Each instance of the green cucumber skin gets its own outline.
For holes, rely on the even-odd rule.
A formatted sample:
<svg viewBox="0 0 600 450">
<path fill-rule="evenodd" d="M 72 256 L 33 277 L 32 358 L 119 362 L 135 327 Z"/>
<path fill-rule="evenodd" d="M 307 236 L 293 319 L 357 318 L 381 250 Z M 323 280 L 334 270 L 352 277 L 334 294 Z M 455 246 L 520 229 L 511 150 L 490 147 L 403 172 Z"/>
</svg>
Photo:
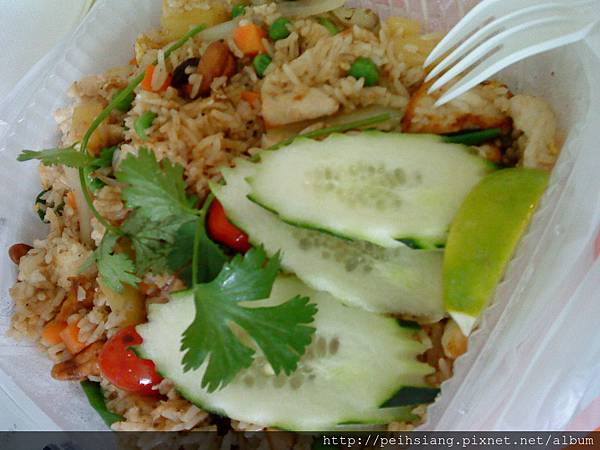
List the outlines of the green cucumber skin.
<svg viewBox="0 0 600 450">
<path fill-rule="evenodd" d="M 347 241 L 353 241 L 354 239 L 344 235 L 336 233 L 336 232 L 329 229 L 321 228 L 317 226 L 306 223 L 300 222 L 296 222 L 287 220 L 279 215 L 277 211 L 263 204 L 252 194 L 248 194 L 246 198 L 257 205 L 271 213 L 277 216 L 283 223 L 300 228 L 316 231 L 334 237 Z"/>
<path fill-rule="evenodd" d="M 415 386 L 404 386 L 381 405 L 382 408 L 407 406 L 433 402 L 440 392 L 440 388 L 435 388 L 428 386 L 423 386 L 419 387 Z"/>
<path fill-rule="evenodd" d="M 304 229 L 317 231 L 346 241 L 352 241 L 356 240 L 350 237 L 325 228 L 320 228 L 319 226 L 308 223 L 288 220 L 285 218 L 279 215 L 277 211 L 270 207 L 261 203 L 261 201 L 252 194 L 247 194 L 247 199 L 264 209 L 277 216 L 283 223 Z M 441 249 L 445 247 L 445 242 L 434 239 L 430 240 L 408 237 L 395 240 L 414 250 L 428 250 Z M 247 181 L 251 181 L 251 177 L 249 177 Z"/>
<path fill-rule="evenodd" d="M 238 397 L 242 403 L 246 394 L 249 403 L 241 409 L 246 411 L 257 403 L 251 399 L 259 395 L 264 397 L 266 392 L 272 392 L 274 397 L 261 400 L 256 414 L 264 416 L 265 408 L 271 407 L 289 414 L 289 406 L 281 408 L 277 405 L 280 399 L 310 396 L 303 402 L 314 406 L 312 398 L 321 398 L 320 390 L 338 384 L 337 391 L 352 391 L 350 387 L 354 382 L 363 387 L 355 390 L 362 399 L 372 396 L 360 411 L 352 412 L 363 400 L 346 400 L 340 394 L 340 401 L 333 405 L 333 411 L 327 412 L 333 394 L 324 394 L 330 398 L 315 407 L 319 418 L 339 417 L 338 421 L 316 424 L 313 416 L 301 418 L 296 422 L 282 418 L 264 423 L 253 421 L 258 424 L 288 430 L 322 430 L 334 429 L 337 424 L 346 422 L 381 424 L 399 420 L 412 420 L 411 407 L 381 408 L 377 406 L 407 384 L 407 379 L 416 386 L 424 383 L 424 377 L 433 372 L 433 368 L 417 361 L 415 356 L 426 350 L 426 345 L 414 340 L 414 333 L 399 326 L 394 319 L 382 317 L 342 306 L 326 294 L 321 293 L 312 295 L 326 312 L 317 328 L 322 330 L 321 336 L 338 336 L 340 340 L 340 352 L 331 355 L 319 356 L 316 361 L 308 362 L 321 377 L 317 384 L 308 384 L 295 391 L 289 386 L 281 388 L 270 387 L 254 392 L 243 383 L 246 372 L 242 372 L 233 383 L 233 391 L 214 403 L 211 399 L 221 391 L 208 395 L 200 386 L 204 366 L 190 374 L 185 383 L 181 384 L 181 354 L 174 324 L 182 330 L 187 326 L 186 320 L 190 315 L 186 308 L 192 307 L 192 303 L 186 301 L 192 291 L 181 291 L 171 301 L 175 304 L 149 305 L 149 323 L 136 327 L 144 341 L 137 349 L 138 356 L 154 361 L 159 374 L 174 381 L 178 392 L 184 397 L 202 409 L 239 420 L 249 420 L 244 416 L 236 416 L 235 409 Z M 344 312 L 341 317 L 353 317 L 370 325 L 359 325 L 357 329 L 364 335 L 364 327 L 373 325 L 372 344 L 354 347 L 355 338 L 346 331 L 346 319 L 336 320 L 339 314 L 334 311 Z M 292 289 L 302 284 L 293 277 L 282 277 L 274 298 L 288 297 Z M 367 361 L 372 360 L 379 369 L 374 379 L 359 357 L 352 354 L 350 350 L 364 352 L 367 347 L 370 352 L 363 354 Z M 302 416 L 302 410 L 297 410 L 291 417 Z M 347 373 L 335 371 L 345 367 L 351 370 Z M 167 329 L 172 333 L 167 339 L 163 337 Z M 391 372 L 382 374 L 382 367 L 388 368 Z M 396 349 L 396 357 L 392 356 L 392 348 Z M 312 423 L 311 427 L 304 427 L 303 423 Z M 288 404 L 303 404 L 302 400 Z M 349 408 L 345 414 L 343 408 Z M 223 391 L 231 388 L 230 384 Z"/>
<path fill-rule="evenodd" d="M 344 240 L 311 230 L 305 230 L 285 224 L 274 215 L 257 206 L 246 198 L 249 188 L 245 179 L 254 172 L 255 164 L 238 158 L 235 169 L 223 169 L 226 185 L 210 183 L 210 187 L 225 209 L 229 220 L 240 229 L 245 231 L 253 245 L 262 245 L 269 254 L 282 250 L 282 266 L 284 270 L 295 274 L 314 289 L 328 292 L 347 303 L 373 312 L 410 315 L 438 319 L 446 313 L 443 308 L 441 271 L 443 251 L 437 250 L 414 251 L 402 246 L 398 249 L 384 249 L 368 244 Z M 368 276 L 358 273 L 347 274 L 343 269 L 343 264 L 332 260 L 325 261 L 316 248 L 307 252 L 300 249 L 297 233 L 324 241 L 323 251 L 331 247 L 343 248 L 347 255 L 353 258 L 357 255 L 367 259 L 367 264 L 373 264 L 375 270 Z M 364 252 L 371 246 L 378 251 L 373 255 Z"/>
<path fill-rule="evenodd" d="M 422 330 L 421 326 L 418 322 L 414 321 L 408 320 L 397 319 L 398 325 L 404 328 L 409 329 L 416 331 Z"/>
<path fill-rule="evenodd" d="M 290 191 L 272 188 L 269 175 L 276 167 L 281 169 L 300 158 L 319 148 L 332 151 L 323 155 L 323 164 L 309 164 L 306 168 L 308 177 L 311 170 L 327 168 L 333 158 L 340 153 L 342 146 L 350 146 L 349 136 L 332 134 L 322 144 L 302 138 L 279 150 L 265 150 L 260 153 L 256 174 L 248 179 L 251 188 L 248 198 L 265 209 L 275 214 L 285 223 L 298 227 L 317 230 L 345 239 L 366 241 L 388 248 L 394 248 L 406 244 L 415 249 L 427 249 L 442 248 L 445 244 L 454 206 L 458 207 L 462 198 L 468 191 L 468 186 L 474 185 L 486 174 L 495 169 L 495 165 L 480 157 L 470 148 L 463 145 L 447 143 L 441 136 L 387 133 L 367 131 L 351 139 L 362 139 L 352 151 L 347 162 L 356 161 L 359 165 L 364 162 L 359 152 L 365 147 L 382 148 L 381 152 L 374 155 L 373 164 L 384 164 L 389 161 L 390 170 L 403 170 L 410 175 L 416 170 L 418 177 L 425 170 L 425 183 L 418 188 L 392 185 L 392 196 L 388 202 L 401 201 L 397 214 L 407 213 L 408 222 L 391 220 L 390 215 L 394 213 L 389 203 L 381 213 L 372 210 L 364 203 L 354 212 L 334 217 L 326 206 L 322 211 L 304 205 L 312 195 L 314 204 L 324 201 L 324 205 L 337 205 L 335 209 L 343 208 L 343 201 L 323 192 L 299 193 L 304 202 L 296 208 L 290 206 L 295 198 L 293 194 L 289 202 L 282 197 L 300 187 L 302 178 L 292 177 Z M 413 153 L 409 162 L 401 162 L 391 149 L 396 144 L 402 152 L 410 154 L 411 145 L 422 146 L 421 151 L 431 151 L 431 157 L 444 158 L 428 168 L 418 165 L 423 157 L 417 152 Z M 445 167 L 446 163 L 458 165 L 450 155 L 446 156 L 444 147 L 439 145 L 447 145 L 447 152 L 453 152 L 464 161 L 466 178 L 453 177 Z M 442 208 L 436 208 L 431 204 L 419 213 L 414 204 L 421 198 L 430 201 L 439 195 Z M 370 228 L 356 217 L 366 217 L 367 213 L 380 218 L 379 231 Z M 441 190 L 434 182 L 437 173 L 450 182 L 448 191 Z M 426 228 L 416 225 L 416 220 L 426 219 Z M 353 180 L 343 185 L 352 192 Z M 382 196 L 382 188 L 377 188 L 377 195 Z M 314 145 L 315 149 L 304 147 L 308 144 Z M 268 163 L 275 157 L 274 163 Z M 295 144 L 301 147 L 292 148 Z"/>
<path fill-rule="evenodd" d="M 403 238 L 398 241 L 414 250 L 426 250 L 443 249 L 445 246 L 445 242 L 436 240 L 426 240 L 411 238 Z"/>
<path fill-rule="evenodd" d="M 321 228 L 317 225 L 309 223 L 289 220 L 284 217 L 280 216 L 276 210 L 264 204 L 253 194 L 247 194 L 247 199 L 264 209 L 277 216 L 283 223 L 300 228 L 316 231 L 347 241 L 352 241 L 357 240 L 351 237 L 326 228 Z M 397 241 L 414 250 L 431 250 L 444 248 L 445 244 L 437 239 L 427 240 L 407 237 L 407 238 L 396 239 Z M 251 181 L 251 177 L 247 180 L 247 181 Z"/>
<path fill-rule="evenodd" d="M 418 419 L 418 416 L 413 414 L 414 404 L 406 405 L 388 405 L 389 400 L 385 400 L 380 407 L 381 411 L 390 410 L 390 421 L 410 422 Z M 205 411 L 225 417 L 228 417 L 225 411 L 203 401 L 186 389 L 175 386 L 175 391 L 182 397 L 186 399 L 199 408 Z M 349 418 L 337 424 L 337 426 L 350 425 L 385 425 L 381 420 L 371 419 L 366 419 L 360 418 Z M 269 428 L 275 428 L 284 431 L 300 431 L 292 424 L 281 423 L 277 424 L 275 423 Z M 145 359 L 150 359 L 148 354 L 144 353 L 139 345 L 135 352 L 138 357 Z M 164 378 L 168 378 L 168 371 L 160 370 L 157 365 L 156 370 L 159 375 Z M 397 392 L 407 387 L 403 386 L 389 397 L 393 399 Z"/>
</svg>

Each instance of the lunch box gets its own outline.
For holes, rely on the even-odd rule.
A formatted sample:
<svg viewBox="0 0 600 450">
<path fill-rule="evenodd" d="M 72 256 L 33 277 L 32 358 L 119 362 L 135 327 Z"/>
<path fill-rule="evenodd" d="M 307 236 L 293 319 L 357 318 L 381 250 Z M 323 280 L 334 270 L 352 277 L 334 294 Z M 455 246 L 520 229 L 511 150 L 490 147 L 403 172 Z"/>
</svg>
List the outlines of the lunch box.
<svg viewBox="0 0 600 450">
<path fill-rule="evenodd" d="M 585 41 L 524 60 L 499 75 L 498 79 L 508 84 L 513 93 L 537 94 L 549 102 L 556 114 L 563 144 L 561 156 L 552 174 L 550 185 L 495 294 L 476 331 L 469 338 L 469 351 L 454 363 L 454 376 L 442 385 L 441 394 L 428 410 L 428 419 L 420 430 L 588 430 L 600 426 L 600 260 L 596 260 L 599 244 L 595 245 L 600 226 L 600 30 L 597 26 Z M 87 74 L 99 73 L 130 61 L 136 36 L 159 25 L 161 0 L 98 0 L 79 27 L 28 73 L 11 94 L 0 102 L 0 307 L 0 423 L 9 423 L 9 429 L 62 430 L 102 430 L 107 428 L 87 402 L 78 384 L 55 381 L 49 376 L 52 364 L 34 345 L 4 336 L 10 325 L 12 302 L 8 293 L 16 278 L 16 268 L 6 255 L 8 247 L 15 242 L 31 242 L 47 233 L 33 209 L 33 199 L 40 189 L 36 162 L 18 163 L 15 158 L 21 150 L 55 147 L 58 136 L 52 112 L 68 103 L 67 90 L 72 83 Z M 478 2 L 474 1 L 430 0 L 375 0 L 348 3 L 375 9 L 383 16 L 402 15 L 421 20 L 429 31 L 446 31 Z"/>
</svg>

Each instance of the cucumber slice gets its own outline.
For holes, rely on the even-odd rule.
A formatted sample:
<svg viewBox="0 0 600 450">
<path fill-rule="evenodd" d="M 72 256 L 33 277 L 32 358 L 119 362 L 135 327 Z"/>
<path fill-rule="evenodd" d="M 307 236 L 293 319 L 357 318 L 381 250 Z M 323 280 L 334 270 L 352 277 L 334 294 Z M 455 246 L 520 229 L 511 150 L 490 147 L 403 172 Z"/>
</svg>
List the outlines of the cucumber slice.
<svg viewBox="0 0 600 450">
<path fill-rule="evenodd" d="M 354 135 L 334 134 L 322 142 L 302 138 L 279 150 L 259 152 L 260 164 L 250 181 L 251 189 L 250 198 L 265 208 L 278 214 L 285 222 L 302 227 L 323 230 L 345 238 L 363 240 L 388 248 L 396 248 L 402 245 L 401 241 L 415 243 L 424 248 L 437 248 L 445 243 L 450 223 L 467 194 L 494 166 L 462 145 L 446 143 L 440 136 L 387 133 L 372 131 Z"/>
<path fill-rule="evenodd" d="M 314 324 L 317 330 L 312 343 L 303 357 L 296 372 L 290 376 L 274 375 L 269 365 L 259 355 L 253 366 L 239 374 L 233 382 L 220 390 L 210 393 L 200 387 L 205 367 L 184 373 L 181 362 L 183 354 L 180 350 L 181 335 L 191 322 L 194 315 L 194 304 L 191 291 L 175 294 L 169 303 L 149 305 L 149 322 L 136 327 L 144 342 L 136 350 L 140 356 L 154 361 L 159 373 L 173 381 L 181 395 L 202 408 L 234 419 L 256 424 L 291 430 L 328 430 L 341 423 L 367 423 L 382 424 L 397 420 L 412 420 L 411 407 L 379 408 L 382 404 L 403 386 L 425 386 L 424 377 L 433 372 L 433 368 L 416 360 L 416 356 L 426 350 L 427 346 L 415 340 L 413 333 L 398 326 L 397 322 L 393 319 L 345 306 L 327 293 L 314 291 L 294 277 L 280 276 L 276 281 L 269 299 L 251 303 L 262 306 L 279 304 L 298 294 L 309 297 L 318 308 Z"/>
<path fill-rule="evenodd" d="M 383 313 L 402 313 L 439 319 L 444 315 L 442 289 L 442 252 L 438 250 L 428 251 L 417 251 L 404 247 L 386 249 L 366 242 L 345 240 L 322 232 L 294 227 L 283 222 L 276 216 L 247 199 L 250 188 L 245 179 L 253 175 L 257 165 L 237 159 L 235 169 L 223 169 L 226 185 L 211 185 L 212 190 L 225 209 L 229 219 L 248 234 L 251 242 L 256 245 L 262 245 L 270 255 L 282 250 L 282 265 L 284 269 L 295 274 L 303 281 L 315 289 L 329 292 L 346 303 L 371 311 Z"/>
</svg>

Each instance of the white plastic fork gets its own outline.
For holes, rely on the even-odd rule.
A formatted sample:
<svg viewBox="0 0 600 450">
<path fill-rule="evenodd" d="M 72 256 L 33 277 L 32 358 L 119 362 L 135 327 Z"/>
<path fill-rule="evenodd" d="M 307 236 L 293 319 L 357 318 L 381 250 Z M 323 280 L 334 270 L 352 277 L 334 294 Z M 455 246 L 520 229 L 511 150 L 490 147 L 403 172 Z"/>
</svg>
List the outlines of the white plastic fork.
<svg viewBox="0 0 600 450">
<path fill-rule="evenodd" d="M 445 86 L 451 81 L 460 78 L 436 101 L 436 106 L 440 106 L 461 95 L 492 76 L 509 65 L 533 55 L 575 42 L 583 39 L 600 19 L 600 0 L 483 0 L 468 13 L 442 40 L 432 51 L 425 62 L 423 67 L 429 67 L 437 60 L 447 54 L 428 74 L 426 82 L 438 77 L 427 92 L 432 93 Z"/>
</svg>

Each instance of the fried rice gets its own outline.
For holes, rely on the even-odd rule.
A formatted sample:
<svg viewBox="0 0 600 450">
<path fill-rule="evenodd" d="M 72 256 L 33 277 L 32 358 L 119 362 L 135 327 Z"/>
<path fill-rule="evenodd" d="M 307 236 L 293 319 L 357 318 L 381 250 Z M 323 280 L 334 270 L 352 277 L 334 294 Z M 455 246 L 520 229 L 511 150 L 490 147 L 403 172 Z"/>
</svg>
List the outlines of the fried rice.
<svg viewBox="0 0 600 450">
<path fill-rule="evenodd" d="M 189 73 L 191 99 L 172 86 L 159 93 L 137 88 L 133 106 L 126 114 L 115 110 L 93 136 L 90 150 L 120 144 L 112 163 L 115 169 L 127 154 L 143 146 L 152 150 L 159 159 L 166 158 L 183 166 L 189 192 L 203 199 L 208 191 L 208 182 L 220 180 L 219 168 L 232 165 L 234 157 L 247 157 L 287 136 L 327 126 L 333 118 L 371 108 L 394 109 L 403 120 L 377 125 L 383 130 L 443 134 L 478 128 L 500 127 L 506 136 L 479 148 L 482 155 L 495 162 L 551 169 L 558 155 L 555 119 L 550 107 L 541 99 L 513 93 L 499 81 L 488 81 L 437 110 L 433 106 L 438 95 L 428 95 L 422 63 L 441 36 L 421 33 L 419 24 L 401 17 L 349 23 L 344 31 L 333 36 L 313 17 L 292 20 L 288 38 L 263 43 L 272 60 L 262 79 L 248 63 L 232 76 L 214 76 L 207 95 L 197 96 L 204 78 L 199 74 Z M 31 249 L 19 260 L 17 281 L 10 292 L 15 304 L 10 336 L 35 342 L 56 364 L 52 375 L 62 380 L 85 379 L 101 382 L 109 409 L 125 418 L 111 426 L 115 430 L 179 431 L 216 429 L 214 417 L 181 397 L 167 378 L 158 387 L 159 397 L 138 396 L 115 387 L 94 366 L 94 352 L 79 360 L 61 343 L 45 343 L 42 335 L 45 325 L 59 317 L 79 328 L 78 340 L 91 350 L 94 343 L 102 343 L 134 319 L 99 283 L 94 268 L 80 274 L 80 268 L 104 236 L 104 227 L 84 209 L 72 170 L 61 166 L 39 166 L 45 209 L 42 213 L 49 226 L 48 236 L 34 241 Z M 165 59 L 164 50 L 168 45 L 159 29 L 139 37 L 135 44 L 135 57 L 129 65 L 86 77 L 73 85 L 69 92 L 73 102 L 55 113 L 63 147 L 79 142 L 90 121 L 137 72 L 156 58 L 158 62 L 151 84 L 161 87 L 171 72 L 188 58 L 202 57 L 209 43 L 196 36 Z M 437 370 L 428 380 L 435 387 L 452 376 L 453 362 L 467 349 L 467 340 L 451 319 L 425 324 L 419 338 L 432 346 L 421 358 Z M 171 274 L 146 274 L 137 292 L 128 294 L 143 299 L 137 320 L 144 321 L 144 305 L 168 301 L 168 293 L 183 288 L 183 282 Z M 119 225 L 129 213 L 121 197 L 121 184 L 106 176 L 106 185 L 95 193 L 94 206 L 110 223 Z M 378 86 L 366 87 L 364 81 L 347 75 L 351 62 L 358 57 L 369 57 L 381 69 Z M 249 7 L 239 23 L 269 25 L 281 15 L 275 2 Z M 135 120 L 149 110 L 157 114 L 144 141 L 135 131 Z M 187 10 L 212 7 L 207 1 L 169 0 L 169 8 Z M 260 425 L 231 421 L 233 430 L 260 430 Z M 235 58 L 243 59 L 243 54 L 230 37 L 224 41 Z M 410 430 L 418 423 L 389 423 L 390 431 Z M 244 99 L 244 92 L 258 93 L 261 101 L 252 103 Z M 424 421 L 426 407 L 420 406 L 413 411 Z"/>
</svg>

